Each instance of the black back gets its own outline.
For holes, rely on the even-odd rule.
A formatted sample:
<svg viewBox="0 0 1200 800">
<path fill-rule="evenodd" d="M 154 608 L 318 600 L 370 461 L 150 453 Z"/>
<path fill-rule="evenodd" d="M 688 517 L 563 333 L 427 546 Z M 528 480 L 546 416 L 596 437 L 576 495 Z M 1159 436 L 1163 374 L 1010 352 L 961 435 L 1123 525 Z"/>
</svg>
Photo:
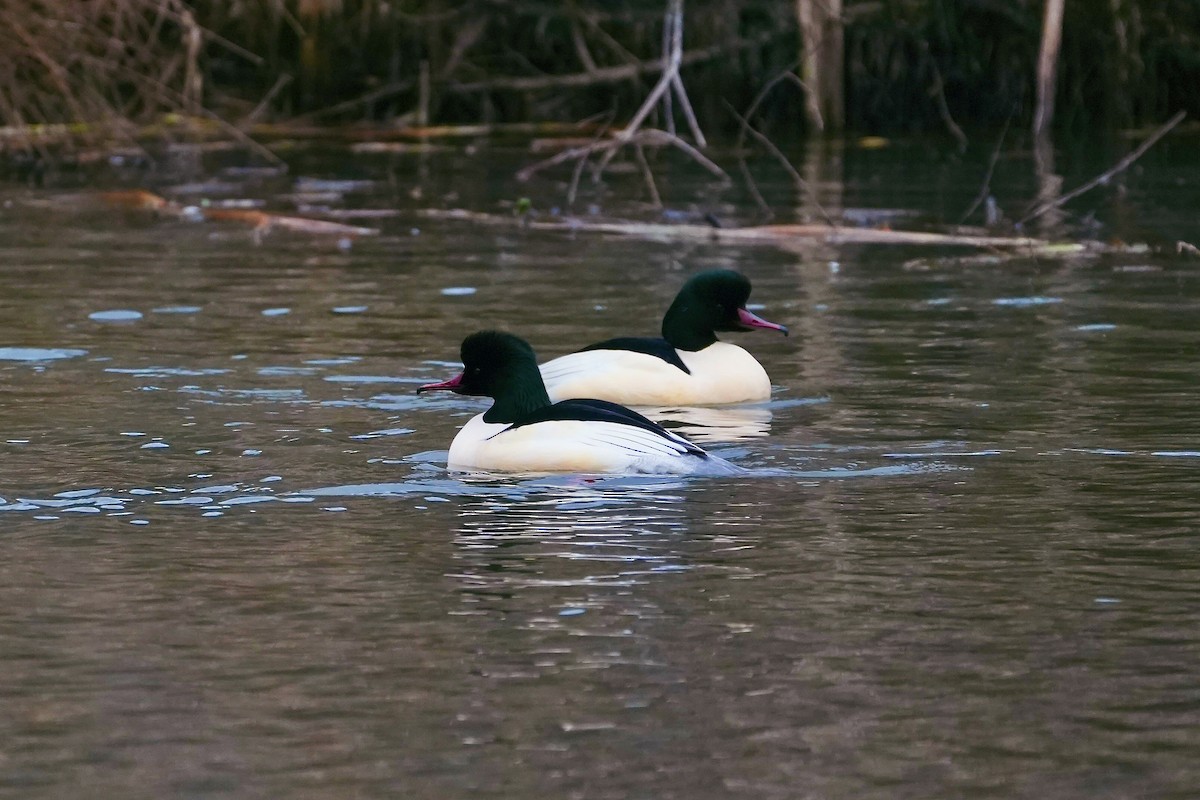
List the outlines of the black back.
<svg viewBox="0 0 1200 800">
<path fill-rule="evenodd" d="M 618 350 L 636 352 L 659 358 L 671 365 L 690 375 L 690 371 L 679 356 L 675 348 L 665 338 L 645 337 L 619 337 L 596 343 L 583 348 L 580 352 L 596 350 Z"/>
<path fill-rule="evenodd" d="M 688 454 L 706 458 L 708 453 L 683 438 L 674 435 L 644 416 L 626 407 L 608 401 L 591 399 L 570 399 L 543 407 L 523 415 L 511 424 L 510 429 L 541 422 L 556 421 L 586 421 L 605 422 L 626 425 L 648 431 L 660 436 L 677 446 L 683 447 Z"/>
</svg>

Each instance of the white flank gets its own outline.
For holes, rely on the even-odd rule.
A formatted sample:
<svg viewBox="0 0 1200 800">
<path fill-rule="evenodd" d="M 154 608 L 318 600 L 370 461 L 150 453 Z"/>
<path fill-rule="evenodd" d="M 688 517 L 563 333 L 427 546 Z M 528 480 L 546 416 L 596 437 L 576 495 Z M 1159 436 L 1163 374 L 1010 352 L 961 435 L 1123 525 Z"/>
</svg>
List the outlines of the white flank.
<svg viewBox="0 0 1200 800">
<path fill-rule="evenodd" d="M 628 351 L 612 350 L 597 350 L 574 353 L 550 361 L 539 367 L 552 402 L 574 398 L 607 400 L 629 406 L 654 406 L 703 405 L 761 401 L 770 399 L 770 381 L 763 367 L 744 348 L 724 342 L 718 342 L 698 352 L 676 351 L 690 370 L 689 374 L 655 356 Z"/>
<path fill-rule="evenodd" d="M 450 447 L 448 465 L 451 470 L 539 473 L 548 472 L 686 474 L 728 474 L 739 471 L 736 467 L 715 456 L 704 457 L 689 453 L 685 441 L 672 434 L 669 439 L 650 431 L 633 426 L 607 422 L 566 420 L 541 422 L 512 428 L 507 424 L 487 423 L 477 414 L 460 430 Z"/>
</svg>

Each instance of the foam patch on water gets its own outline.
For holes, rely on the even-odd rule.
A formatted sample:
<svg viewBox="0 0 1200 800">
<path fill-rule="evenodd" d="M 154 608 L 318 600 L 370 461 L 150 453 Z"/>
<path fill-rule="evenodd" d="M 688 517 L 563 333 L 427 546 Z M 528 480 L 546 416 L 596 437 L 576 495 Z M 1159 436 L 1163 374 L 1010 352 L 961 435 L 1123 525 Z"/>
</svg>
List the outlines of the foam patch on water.
<svg viewBox="0 0 1200 800">
<path fill-rule="evenodd" d="M 1041 296 L 1031 296 L 1029 297 L 1021 297 L 999 298 L 992 301 L 993 305 L 1012 307 L 1031 307 L 1045 305 L 1062 303 L 1064 298 Z"/>
<path fill-rule="evenodd" d="M 178 305 L 176 306 L 165 306 L 152 309 L 152 313 L 161 314 L 190 315 L 200 312 L 203 309 L 199 306 Z"/>
<path fill-rule="evenodd" d="M 781 470 L 769 477 L 790 477 L 821 480 L 834 479 L 896 477 L 927 473 L 936 473 L 970 471 L 965 467 L 937 462 L 915 460 L 892 465 L 859 468 L 847 467 L 836 467 L 822 470 L 808 471 L 801 470 L 797 471 Z M 753 470 L 750 475 L 758 474 L 766 477 L 766 471 Z"/>
<path fill-rule="evenodd" d="M 1012 450 L 990 449 L 973 451 L 963 451 L 941 450 L 926 452 L 894 453 L 883 453 L 881 457 L 896 459 L 927 459 L 932 458 L 987 457 L 1001 455 Z"/>
<path fill-rule="evenodd" d="M 103 322 L 123 322 L 136 321 L 142 319 L 143 315 L 140 311 L 128 309 L 113 309 L 94 312 L 88 315 L 91 320 Z"/>
<path fill-rule="evenodd" d="M 261 376 L 268 377 L 311 376 L 318 373 L 317 369 L 313 367 L 268 366 L 257 369 L 257 374 Z"/>
<path fill-rule="evenodd" d="M 340 366 L 354 363 L 361 361 L 361 357 L 353 356 L 348 356 L 344 357 L 319 359 L 310 359 L 303 362 L 306 364 L 317 366 Z"/>
<path fill-rule="evenodd" d="M 416 432 L 412 429 L 408 428 L 393 428 L 369 432 L 365 434 L 354 435 L 349 438 L 356 440 L 366 440 L 391 436 L 407 435 Z"/>
<path fill-rule="evenodd" d="M 74 358 L 86 355 L 89 351 L 81 349 L 55 348 L 5 347 L 0 347 L 0 360 L 27 362 L 40 362 Z"/>
<path fill-rule="evenodd" d="M 141 377 L 183 377 L 218 375 L 227 374 L 231 370 L 218 368 L 196 369 L 162 366 L 149 366 L 137 368 L 119 368 L 113 367 L 105 368 L 104 372 L 116 374 L 126 374 Z"/>
<path fill-rule="evenodd" d="M 777 410 L 789 408 L 828 404 L 833 400 L 828 396 L 819 396 L 817 397 L 795 398 L 772 400 L 762 404 L 762 407 L 773 410 Z"/>
</svg>

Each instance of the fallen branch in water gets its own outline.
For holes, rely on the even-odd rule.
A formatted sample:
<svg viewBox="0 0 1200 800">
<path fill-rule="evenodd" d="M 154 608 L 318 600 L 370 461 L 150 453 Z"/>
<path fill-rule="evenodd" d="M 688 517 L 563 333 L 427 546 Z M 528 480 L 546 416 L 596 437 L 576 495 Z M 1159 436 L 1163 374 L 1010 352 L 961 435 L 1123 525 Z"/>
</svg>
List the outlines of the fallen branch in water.
<svg viewBox="0 0 1200 800">
<path fill-rule="evenodd" d="M 216 208 L 205 208 L 197 206 L 185 206 L 145 190 L 125 190 L 99 193 L 101 201 L 110 206 L 143 211 L 152 211 L 163 216 L 179 219 L 240 223 L 250 226 L 257 234 L 265 233 L 273 229 L 280 229 L 313 235 L 351 237 L 379 235 L 379 229 L 344 224 L 339 222 L 278 214 L 250 209 Z"/>
<path fill-rule="evenodd" d="M 1063 205 L 1071 200 L 1104 183 L 1125 170 L 1137 160 L 1152 146 L 1186 118 L 1186 111 L 1179 111 L 1166 123 L 1156 130 L 1134 150 L 1119 161 L 1112 167 L 1076 189 L 1034 208 L 1016 223 L 1019 227 Z"/>
<path fill-rule="evenodd" d="M 249 225 L 257 231 L 264 233 L 276 228 L 290 231 L 314 235 L 359 236 L 373 236 L 379 233 L 378 229 L 348 225 L 337 222 L 301 217 L 282 215 L 254 210 L 209 208 L 200 210 L 203 220 L 239 222 Z"/>
<path fill-rule="evenodd" d="M 832 226 L 824 224 L 784 224 L 726 228 L 715 228 L 707 225 L 630 222 L 613 221 L 600 222 L 577 219 L 545 220 L 489 214 L 460 209 L 454 210 L 427 209 L 418 212 L 421 216 L 431 219 L 469 222 L 475 224 L 518 226 L 536 230 L 613 234 L 671 241 L 703 241 L 751 245 L 783 245 L 801 243 L 943 246 L 961 246 L 981 248 L 1024 248 L 1037 249 L 1051 246 L 1045 240 L 1026 237 L 981 236 Z"/>
</svg>

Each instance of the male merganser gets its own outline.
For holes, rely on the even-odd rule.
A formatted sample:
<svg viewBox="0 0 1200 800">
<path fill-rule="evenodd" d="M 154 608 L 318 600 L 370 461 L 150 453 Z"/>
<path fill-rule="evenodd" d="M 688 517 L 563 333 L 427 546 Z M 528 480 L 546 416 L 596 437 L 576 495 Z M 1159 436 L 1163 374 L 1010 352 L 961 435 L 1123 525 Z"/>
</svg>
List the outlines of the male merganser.
<svg viewBox="0 0 1200 800">
<path fill-rule="evenodd" d="M 448 465 L 451 470 L 470 471 L 697 474 L 734 474 L 740 469 L 621 405 L 601 400 L 573 399 L 553 404 L 546 392 L 532 348 L 518 336 L 487 330 L 468 336 L 460 346 L 464 372 L 448 381 L 421 386 L 417 392 L 443 389 L 466 395 L 489 396 L 496 402 L 484 413 L 473 417 L 456 435 L 449 450 Z"/>
<path fill-rule="evenodd" d="M 716 331 L 741 331 L 762 328 L 788 333 L 787 327 L 760 318 L 744 308 L 752 288 L 749 279 L 735 271 L 722 269 L 703 272 L 686 281 L 663 318 L 661 338 L 622 337 L 603 341 L 542 364 L 541 372 L 552 400 L 592 397 L 635 406 L 691 406 L 769 400 L 772 385 L 763 367 L 743 348 L 717 340 Z"/>
</svg>

